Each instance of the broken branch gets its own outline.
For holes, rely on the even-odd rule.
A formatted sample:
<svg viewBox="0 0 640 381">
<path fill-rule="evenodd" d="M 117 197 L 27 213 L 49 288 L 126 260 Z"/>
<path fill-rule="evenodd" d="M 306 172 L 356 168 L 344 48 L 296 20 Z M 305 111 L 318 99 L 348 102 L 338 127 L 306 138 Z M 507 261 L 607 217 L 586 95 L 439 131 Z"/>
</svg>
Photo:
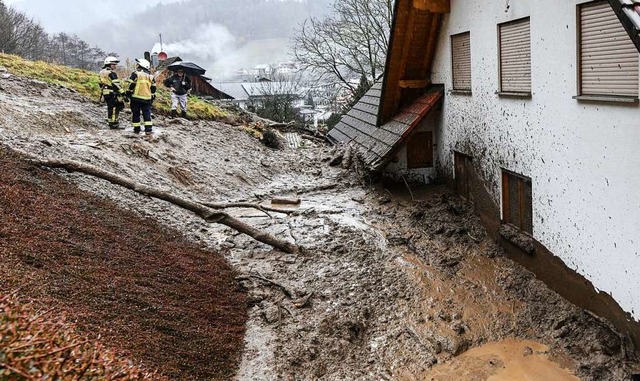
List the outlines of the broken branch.
<svg viewBox="0 0 640 381">
<path fill-rule="evenodd" d="M 271 201 L 272 204 L 279 204 L 296 205 L 300 204 L 301 200 L 299 198 L 283 197 L 273 197 Z"/>
<path fill-rule="evenodd" d="M 270 217 L 272 216 L 267 212 L 274 212 L 287 214 L 291 214 L 295 212 L 295 210 L 286 210 L 264 206 L 258 204 L 241 202 L 231 203 L 219 203 L 205 202 L 201 202 L 202 205 L 215 209 L 238 208 L 252 208 L 257 209 L 265 213 Z"/>
<path fill-rule="evenodd" d="M 232 228 L 242 233 L 246 234 L 259 241 L 279 249 L 287 253 L 293 253 L 297 252 L 297 246 L 289 242 L 280 239 L 253 227 L 225 213 L 213 210 L 205 205 L 170 194 L 145 185 L 136 183 L 128 178 L 109 172 L 94 166 L 70 160 L 61 160 L 32 158 L 30 161 L 35 164 L 52 168 L 62 168 L 71 171 L 79 172 L 106 180 L 114 184 L 119 185 L 144 195 L 166 201 L 194 213 L 202 218 L 209 223 L 219 223 Z"/>
</svg>

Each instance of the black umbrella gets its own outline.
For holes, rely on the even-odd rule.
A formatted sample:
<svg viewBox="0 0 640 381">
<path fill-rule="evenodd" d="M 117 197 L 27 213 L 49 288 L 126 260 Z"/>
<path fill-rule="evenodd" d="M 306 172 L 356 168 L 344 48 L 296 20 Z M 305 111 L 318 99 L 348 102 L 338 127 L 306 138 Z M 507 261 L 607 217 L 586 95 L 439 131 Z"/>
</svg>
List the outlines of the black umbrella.
<svg viewBox="0 0 640 381">
<path fill-rule="evenodd" d="M 171 71 L 184 70 L 186 74 L 193 76 L 198 76 L 206 74 L 204 73 L 207 71 L 194 63 L 187 61 L 181 61 L 170 64 L 167 68 Z"/>
</svg>

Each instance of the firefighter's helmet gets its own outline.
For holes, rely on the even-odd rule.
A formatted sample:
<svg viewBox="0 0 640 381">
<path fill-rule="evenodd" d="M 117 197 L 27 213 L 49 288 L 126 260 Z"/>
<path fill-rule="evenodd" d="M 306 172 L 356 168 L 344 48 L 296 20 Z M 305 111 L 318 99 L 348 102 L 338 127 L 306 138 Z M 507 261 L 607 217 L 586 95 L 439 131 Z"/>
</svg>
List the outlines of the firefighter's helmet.
<svg viewBox="0 0 640 381">
<path fill-rule="evenodd" d="M 141 67 L 146 70 L 150 70 L 150 63 L 148 60 L 144 59 L 136 59 L 135 62 Z"/>
<path fill-rule="evenodd" d="M 118 64 L 120 62 L 117 57 L 112 56 L 108 56 L 104 61 L 104 65 Z"/>
</svg>

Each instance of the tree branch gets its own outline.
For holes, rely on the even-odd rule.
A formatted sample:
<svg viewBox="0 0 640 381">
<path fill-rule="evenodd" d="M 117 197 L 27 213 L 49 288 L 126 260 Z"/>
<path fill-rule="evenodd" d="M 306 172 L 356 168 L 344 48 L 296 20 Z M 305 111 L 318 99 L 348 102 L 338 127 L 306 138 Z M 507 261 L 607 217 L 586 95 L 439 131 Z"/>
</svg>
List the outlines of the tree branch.
<svg viewBox="0 0 640 381">
<path fill-rule="evenodd" d="M 220 223 L 248 235 L 261 242 L 277 248 L 287 253 L 294 253 L 298 250 L 297 246 L 289 242 L 282 240 L 249 225 L 225 213 L 216 211 L 202 204 L 173 195 L 142 184 L 139 184 L 129 179 L 94 166 L 70 160 L 62 160 L 33 158 L 29 160 L 34 164 L 54 168 L 62 168 L 71 171 L 79 172 L 106 180 L 114 184 L 119 185 L 144 195 L 166 201 L 194 213 L 202 218 L 209 223 Z"/>
</svg>

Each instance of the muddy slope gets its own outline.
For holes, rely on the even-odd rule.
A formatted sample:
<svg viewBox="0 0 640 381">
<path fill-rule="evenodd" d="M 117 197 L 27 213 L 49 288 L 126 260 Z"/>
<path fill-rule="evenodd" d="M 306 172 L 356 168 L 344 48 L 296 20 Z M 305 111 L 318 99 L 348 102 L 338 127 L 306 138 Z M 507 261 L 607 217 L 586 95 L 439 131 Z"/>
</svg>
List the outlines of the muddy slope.
<svg viewBox="0 0 640 381">
<path fill-rule="evenodd" d="M 439 366 L 455 365 L 454 360 L 470 349 L 483 347 L 504 364 L 530 360 L 550 369 L 561 380 L 626 380 L 638 365 L 637 358 L 627 339 L 619 335 L 608 323 L 569 304 L 520 267 L 505 258 L 495 243 L 488 239 L 473 209 L 443 188 L 412 189 L 412 196 L 379 186 L 363 186 L 346 171 L 326 165 L 333 152 L 323 147 L 276 151 L 264 147 L 240 128 L 212 122 L 190 121 L 172 122 L 156 117 L 157 133 L 153 139 L 138 139 L 128 131 L 109 131 L 102 125 L 103 109 L 70 93 L 70 97 L 56 97 L 48 86 L 15 77 L 0 83 L 0 137 L 9 147 L 40 156 L 80 160 L 190 199 L 223 202 L 243 200 L 268 204 L 271 195 L 297 196 L 303 200 L 295 214 L 265 213 L 250 209 L 231 209 L 229 213 L 303 247 L 298 255 L 283 254 L 224 227 L 208 224 L 173 206 L 84 175 L 59 171 L 55 172 L 85 190 L 115 202 L 120 207 L 182 232 L 190 242 L 221 252 L 239 275 L 237 284 L 247 295 L 250 308 L 242 360 L 235 376 L 238 380 L 412 380 L 430 378 Z M 499 344 L 511 339 L 517 342 L 513 346 L 533 355 L 518 354 L 507 360 Z M 487 370 L 478 362 L 478 374 L 498 374 L 499 366 Z M 183 268 L 186 275 L 197 268 Z"/>
</svg>

